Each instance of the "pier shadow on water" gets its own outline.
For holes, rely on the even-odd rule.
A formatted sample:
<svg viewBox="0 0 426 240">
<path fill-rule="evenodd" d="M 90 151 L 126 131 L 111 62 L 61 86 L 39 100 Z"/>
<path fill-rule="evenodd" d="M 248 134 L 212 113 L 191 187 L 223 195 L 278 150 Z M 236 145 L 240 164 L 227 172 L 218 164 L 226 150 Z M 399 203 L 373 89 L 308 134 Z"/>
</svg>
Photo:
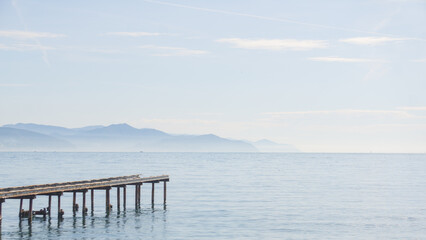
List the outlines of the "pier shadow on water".
<svg viewBox="0 0 426 240">
<path fill-rule="evenodd" d="M 16 221 L 16 226 L 11 223 L 7 226 L 3 226 L 0 240 L 13 239 L 121 239 L 125 238 L 134 239 L 135 236 L 142 238 L 148 234 L 151 236 L 157 231 L 159 235 L 166 230 L 167 224 L 167 211 L 165 205 L 159 205 L 152 208 L 148 208 L 130 209 L 113 212 L 108 214 L 97 213 L 84 216 L 80 215 L 71 216 L 60 219 L 56 217 L 34 217 L 31 223 L 25 219 Z"/>
</svg>

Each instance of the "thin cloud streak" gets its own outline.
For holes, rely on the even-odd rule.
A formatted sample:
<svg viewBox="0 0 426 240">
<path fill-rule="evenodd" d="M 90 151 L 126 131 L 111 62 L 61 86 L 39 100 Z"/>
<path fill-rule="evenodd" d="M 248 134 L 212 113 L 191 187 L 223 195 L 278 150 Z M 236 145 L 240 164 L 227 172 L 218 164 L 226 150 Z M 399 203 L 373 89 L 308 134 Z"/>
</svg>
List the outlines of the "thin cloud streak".
<svg viewBox="0 0 426 240">
<path fill-rule="evenodd" d="M 403 117 L 411 117 L 414 115 L 409 114 L 405 111 L 399 110 L 373 110 L 353 109 L 342 109 L 338 110 L 324 110 L 304 111 L 300 111 L 278 112 L 266 112 L 261 114 L 272 116 L 295 116 L 316 115 L 325 115 L 334 114 L 355 115 L 365 114 L 372 115 L 395 115 Z"/>
<path fill-rule="evenodd" d="M 411 61 L 413 62 L 426 62 L 426 58 L 422 59 L 417 59 Z"/>
<path fill-rule="evenodd" d="M 0 83 L 0 87 L 27 87 L 31 86 L 30 84 L 26 84 L 12 83 Z"/>
<path fill-rule="evenodd" d="M 222 38 L 215 41 L 222 43 L 227 43 L 231 44 L 236 48 L 250 49 L 271 50 L 275 51 L 288 50 L 293 50 L 298 51 L 309 50 L 319 48 L 327 48 L 327 42 L 322 40 L 307 40 L 285 39 L 253 39 L 231 38 Z"/>
<path fill-rule="evenodd" d="M 187 5 L 173 3 L 161 1 L 149 0 L 143 0 L 146 2 L 163 5 L 176 7 L 196 10 L 200 11 L 216 13 L 230 15 L 246 17 L 257 19 L 279 22 L 289 23 L 318 28 L 328 29 L 335 30 L 350 32 L 364 33 L 371 34 L 387 36 L 393 36 L 395 35 L 376 32 L 369 31 L 365 31 L 356 29 L 326 25 L 311 23 L 296 20 L 288 18 L 276 18 L 256 15 L 237 12 L 231 11 L 227 11 L 215 9 L 204 8 Z"/>
<path fill-rule="evenodd" d="M 331 62 L 338 62 L 351 63 L 355 63 L 372 62 L 383 62 L 383 60 L 373 59 L 355 58 L 351 58 L 333 57 L 312 57 L 307 59 L 314 61 Z"/>
<path fill-rule="evenodd" d="M 6 31 L 2 30 L 4 31 L 0 31 L 0 37 L 4 37 L 18 39 L 28 39 L 47 38 L 53 38 L 64 37 L 67 35 L 61 34 L 52 33 L 46 32 L 36 32 L 26 31 L 12 30 Z"/>
<path fill-rule="evenodd" d="M 165 35 L 167 34 L 152 32 L 109 32 L 104 35 L 120 36 L 131 37 L 137 37 L 152 36 L 156 36 Z"/>
<path fill-rule="evenodd" d="M 421 106 L 423 107 L 398 107 L 397 109 L 405 111 L 426 111 L 426 106 Z"/>
<path fill-rule="evenodd" d="M 8 45 L 0 44 L 0 50 L 13 51 L 34 51 L 39 50 L 43 51 L 50 50 L 54 50 L 55 48 L 50 47 L 37 44 L 16 44 Z"/>
<path fill-rule="evenodd" d="M 17 0 L 12 0 L 12 5 L 15 9 L 18 16 L 23 25 L 24 25 L 26 32 L 29 32 L 28 29 L 26 22 L 22 14 L 18 5 Z M 42 57 L 43 61 L 50 67 L 50 63 L 47 52 L 46 50 L 41 49 Z M 37 38 L 32 38 L 35 43 L 40 47 L 42 48 L 42 46 L 40 40 Z M 51 34 L 50 36 L 52 36 Z"/>
<path fill-rule="evenodd" d="M 397 42 L 406 40 L 410 40 L 410 38 L 402 38 L 382 37 L 354 37 L 356 38 L 351 38 L 341 39 L 338 41 L 342 42 L 359 45 L 376 45 L 385 43 L 390 42 Z"/>
<path fill-rule="evenodd" d="M 152 56 L 190 56 L 208 54 L 209 52 L 202 50 L 196 50 L 184 48 L 176 47 L 165 46 L 149 45 L 143 45 L 138 47 L 142 49 L 156 50 L 157 53 L 153 53 Z"/>
</svg>

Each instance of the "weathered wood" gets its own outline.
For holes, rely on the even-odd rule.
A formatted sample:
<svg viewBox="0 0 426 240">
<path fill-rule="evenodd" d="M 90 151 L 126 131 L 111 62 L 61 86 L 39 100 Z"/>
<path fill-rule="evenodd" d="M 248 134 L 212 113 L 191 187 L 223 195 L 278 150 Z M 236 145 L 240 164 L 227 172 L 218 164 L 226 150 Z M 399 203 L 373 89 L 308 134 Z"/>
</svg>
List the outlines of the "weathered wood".
<svg viewBox="0 0 426 240">
<path fill-rule="evenodd" d="M 126 186 L 123 186 L 123 208 L 125 211 L 126 207 Z"/>
<path fill-rule="evenodd" d="M 144 183 L 164 181 L 170 178 L 166 175 L 153 177 L 149 177 L 141 178 L 136 175 L 132 175 L 127 178 L 123 178 L 115 179 L 110 178 L 107 180 L 103 179 L 99 180 L 96 180 L 61 183 L 51 184 L 37 185 L 20 187 L 8 188 L 4 188 L 0 189 L 0 197 L 5 199 L 10 198 L 18 198 L 25 197 L 33 195 L 46 195 L 61 192 L 66 192 L 83 191 L 89 189 L 100 189 L 125 185 L 136 185 Z"/>
<path fill-rule="evenodd" d="M 139 207 L 138 206 L 138 186 L 136 183 L 135 188 L 135 208 Z"/>
<path fill-rule="evenodd" d="M 50 194 L 48 197 L 48 215 L 50 218 L 51 214 L 51 203 L 52 197 Z"/>
<path fill-rule="evenodd" d="M 85 215 L 87 211 L 86 204 L 86 192 L 88 191 L 85 191 L 81 194 L 83 194 L 83 197 L 82 202 L 83 200 L 82 207 L 82 212 L 83 216 Z"/>
<path fill-rule="evenodd" d="M 120 187 L 117 187 L 117 211 L 120 211 Z"/>
<path fill-rule="evenodd" d="M 94 211 L 94 189 L 102 189 L 106 190 L 106 212 L 110 213 L 112 206 L 110 200 L 110 190 L 113 186 L 117 188 L 117 209 L 120 210 L 121 197 L 120 188 L 123 188 L 123 208 L 126 209 L 127 185 L 135 185 L 135 202 L 136 208 L 139 208 L 141 203 L 141 186 L 145 183 L 152 183 L 152 196 L 151 203 L 154 204 L 154 187 L 155 183 L 164 182 L 164 204 L 166 201 L 166 182 L 169 181 L 169 176 L 165 175 L 152 177 L 146 177 L 142 178 L 136 175 L 90 180 L 60 183 L 36 185 L 18 187 L 0 188 L 0 222 L 1 220 L 1 204 L 7 199 L 20 199 L 19 218 L 28 217 L 29 223 L 31 223 L 33 215 L 34 214 L 46 216 L 47 215 L 51 216 L 52 210 L 52 196 L 58 196 L 58 219 L 62 219 L 64 212 L 61 208 L 61 197 L 64 192 L 73 192 L 73 213 L 78 212 L 78 205 L 76 202 L 76 198 L 77 192 L 83 192 L 83 205 L 82 209 L 84 217 L 87 211 L 86 202 L 86 194 L 89 189 L 91 190 L 91 210 Z M 47 209 L 41 209 L 38 211 L 33 211 L 33 199 L 35 199 L 37 195 L 45 195 L 49 197 Z M 23 205 L 23 199 L 29 199 L 29 210 L 24 212 Z"/>
<path fill-rule="evenodd" d="M 93 214 L 94 210 L 94 189 L 91 189 L 91 211 Z"/>
<path fill-rule="evenodd" d="M 0 192 L 7 191 L 12 191 L 23 190 L 31 188 L 32 189 L 39 188 L 54 187 L 64 185 L 82 184 L 91 183 L 120 180 L 127 179 L 140 178 L 139 175 L 132 175 L 128 176 L 124 176 L 105 178 L 89 180 L 76 181 L 60 183 L 44 184 L 36 185 L 24 186 L 16 187 L 0 188 Z"/>
<path fill-rule="evenodd" d="M 2 204 L 5 200 L 4 199 L 0 199 L 0 227 L 1 229 L 2 215 Z M 1 231 L 0 233 L 1 235 Z"/>
<path fill-rule="evenodd" d="M 164 181 L 163 197 L 164 198 L 163 201 L 165 205 L 166 203 L 166 181 Z"/>
<path fill-rule="evenodd" d="M 138 204 L 140 207 L 141 203 L 141 188 L 142 184 L 138 184 Z"/>
<path fill-rule="evenodd" d="M 151 204 L 154 205 L 154 187 L 155 183 L 152 183 L 152 191 L 151 200 Z"/>
<path fill-rule="evenodd" d="M 76 192 L 73 192 L 73 204 L 72 207 L 74 216 L 77 210 L 79 208 L 75 206 L 77 206 L 76 201 Z"/>
<path fill-rule="evenodd" d="M 32 212 L 33 206 L 33 199 L 31 199 L 33 198 L 29 199 L 29 213 L 28 220 L 30 224 L 32 220 L 33 210 Z"/>
<path fill-rule="evenodd" d="M 58 219 L 62 218 L 61 202 L 61 195 L 58 195 Z"/>
<path fill-rule="evenodd" d="M 19 218 L 21 219 L 22 218 L 22 214 L 23 208 L 22 209 L 23 205 L 23 200 L 21 197 L 20 201 L 19 214 Z"/>
<path fill-rule="evenodd" d="M 111 209 L 110 204 L 111 206 L 110 201 L 110 189 L 106 189 L 106 212 L 109 213 Z"/>
</svg>

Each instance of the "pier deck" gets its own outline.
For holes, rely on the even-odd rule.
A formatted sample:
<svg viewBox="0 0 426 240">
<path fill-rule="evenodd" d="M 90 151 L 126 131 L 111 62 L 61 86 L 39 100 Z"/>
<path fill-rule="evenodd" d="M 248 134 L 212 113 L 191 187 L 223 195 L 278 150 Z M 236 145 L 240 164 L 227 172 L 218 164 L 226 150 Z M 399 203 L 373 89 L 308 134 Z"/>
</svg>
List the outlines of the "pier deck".
<svg viewBox="0 0 426 240">
<path fill-rule="evenodd" d="M 86 207 L 86 194 L 90 189 L 91 195 L 91 208 L 92 214 L 94 207 L 94 190 L 105 190 L 106 194 L 106 201 L 105 205 L 107 214 L 112 210 L 112 206 L 110 202 L 110 190 L 115 187 L 117 190 L 117 211 L 120 211 L 120 189 L 124 190 L 122 195 L 123 199 L 122 203 L 124 210 L 126 207 L 126 187 L 129 185 L 135 185 L 135 206 L 136 208 L 140 207 L 141 201 L 141 185 L 148 183 L 152 183 L 151 198 L 152 207 L 154 204 L 154 187 L 155 183 L 164 182 L 163 194 L 164 200 L 164 207 L 166 202 L 166 184 L 169 180 L 169 176 L 165 175 L 148 177 L 141 177 L 138 175 L 130 175 L 128 176 L 124 176 L 98 179 L 78 181 L 58 183 L 24 186 L 16 187 L 0 188 L 0 228 L 1 230 L 2 213 L 2 204 L 8 199 L 20 199 L 19 218 L 28 218 L 29 222 L 31 222 L 33 216 L 36 215 L 51 216 L 52 209 L 51 206 L 52 196 L 58 196 L 58 211 L 57 209 L 58 219 L 61 219 L 65 212 L 61 208 L 61 196 L 65 193 L 73 192 L 73 204 L 72 208 L 74 215 L 75 215 L 79 207 L 76 203 L 76 194 L 81 192 L 83 196 L 82 201 L 82 212 L 84 217 L 87 213 L 88 209 Z M 48 207 L 39 211 L 33 211 L 33 200 L 39 195 L 48 195 Z M 24 198 L 29 200 L 29 210 L 25 211 L 22 207 Z"/>
<path fill-rule="evenodd" d="M 0 199 L 17 198 L 23 198 L 30 197 L 36 195 L 45 195 L 58 193 L 63 192 L 69 192 L 86 190 L 95 189 L 104 189 L 110 187 L 114 187 L 126 185 L 131 185 L 147 183 L 157 183 L 161 181 L 169 181 L 169 176 L 167 175 L 140 178 L 139 175 L 130 175 L 132 176 L 127 176 L 107 178 L 90 180 L 79 181 L 58 183 L 17 187 L 0 188 Z"/>
</svg>

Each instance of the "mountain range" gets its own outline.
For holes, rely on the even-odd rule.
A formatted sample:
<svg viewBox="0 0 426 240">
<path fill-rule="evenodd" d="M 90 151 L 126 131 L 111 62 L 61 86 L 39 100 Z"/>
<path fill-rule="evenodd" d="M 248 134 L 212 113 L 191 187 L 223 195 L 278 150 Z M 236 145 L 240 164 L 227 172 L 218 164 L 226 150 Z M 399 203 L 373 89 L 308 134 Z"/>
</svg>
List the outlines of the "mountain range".
<svg viewBox="0 0 426 240">
<path fill-rule="evenodd" d="M 68 128 L 57 126 L 44 125 L 29 123 L 20 123 L 16 124 L 10 124 L 0 127 L 0 151 L 136 151 L 159 152 L 271 152 L 299 152 L 296 148 L 291 145 L 285 144 L 278 144 L 268 140 L 262 140 L 255 142 L 222 138 L 213 134 L 199 135 L 180 135 L 170 134 L 159 130 L 147 128 L 138 129 L 126 124 L 114 124 L 107 126 L 89 126 L 81 128 Z"/>
</svg>

